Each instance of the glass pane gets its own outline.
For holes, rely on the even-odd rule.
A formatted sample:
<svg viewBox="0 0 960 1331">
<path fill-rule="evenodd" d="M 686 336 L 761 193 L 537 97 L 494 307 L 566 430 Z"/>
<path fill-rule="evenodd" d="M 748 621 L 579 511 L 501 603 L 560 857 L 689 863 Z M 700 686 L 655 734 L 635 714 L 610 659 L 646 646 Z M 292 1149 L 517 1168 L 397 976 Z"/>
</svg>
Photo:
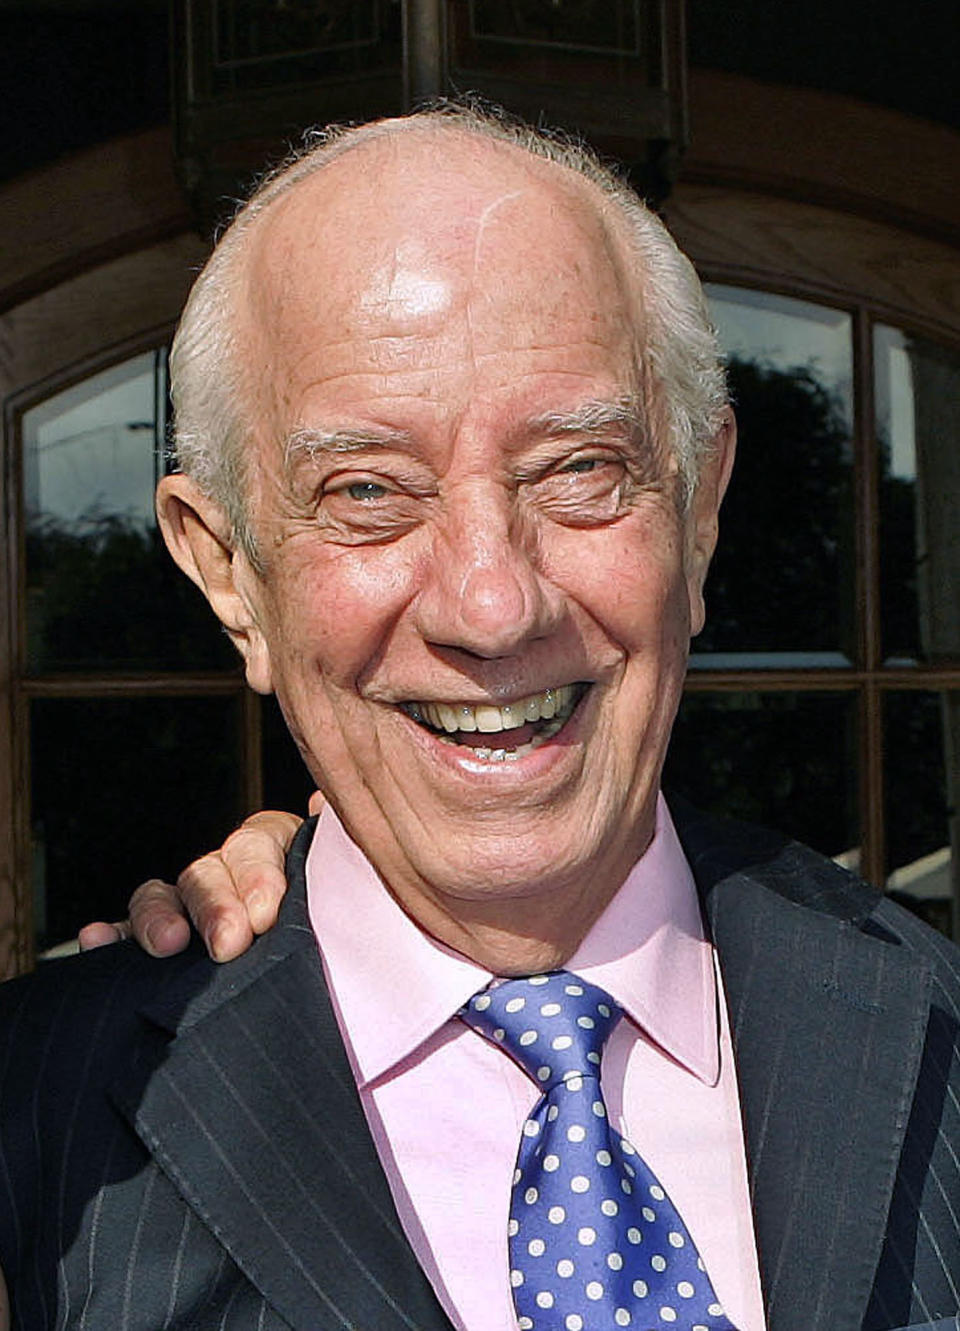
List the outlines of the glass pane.
<svg viewBox="0 0 960 1331">
<path fill-rule="evenodd" d="M 847 665 L 854 640 L 852 469 L 852 337 L 850 317 L 845 312 L 759 292 L 710 285 L 708 292 L 712 312 L 726 356 L 739 426 L 739 457 L 721 516 L 720 543 L 707 586 L 707 626 L 695 646 L 694 666 Z"/>
<path fill-rule="evenodd" d="M 59 393 L 26 413 L 23 420 L 25 501 L 29 515 L 42 513 L 67 524 L 91 515 L 114 514 L 142 527 L 152 522 L 153 490 L 161 472 L 166 399 L 159 376 L 158 353 L 148 351 Z"/>
<path fill-rule="evenodd" d="M 33 670 L 152 669 L 196 668 L 232 665 L 235 660 L 202 596 L 174 566 L 158 533 L 153 510 L 154 488 L 163 468 L 166 406 L 165 352 L 148 352 L 94 376 L 27 411 L 22 420 L 26 554 L 27 666 Z"/>
<path fill-rule="evenodd" d="M 399 68 L 401 61 L 401 6 L 398 0 L 323 0 L 310 3 L 279 3 L 275 0 L 216 0 L 208 70 L 202 70 L 211 80 L 211 89 L 218 97 L 253 89 L 266 90 L 341 77 L 357 77 L 386 68 Z M 195 44 L 202 53 L 202 41 Z"/>
<path fill-rule="evenodd" d="M 885 749 L 885 802 L 887 887 L 897 898 L 945 932 L 950 934 L 960 878 L 960 823 L 957 812 L 960 795 L 960 692 L 901 691 L 884 695 Z"/>
<path fill-rule="evenodd" d="M 859 842 L 856 777 L 857 733 L 855 695 L 846 693 L 742 692 L 695 692 L 685 694 L 674 730 L 664 776 L 664 789 L 679 792 L 702 810 L 757 823 L 782 831 L 829 855 L 855 859 Z"/>
<path fill-rule="evenodd" d="M 375 0 L 328 0 L 325 4 L 277 4 L 275 0 L 216 0 L 217 61 L 222 66 L 293 55 L 303 56 L 346 46 L 373 44 L 378 38 L 378 7 Z"/>
<path fill-rule="evenodd" d="M 615 91 L 642 94 L 658 81 L 664 43 L 659 6 L 643 5 L 637 0 L 579 0 L 561 5 L 552 0 L 456 0 L 447 10 L 454 76 L 481 75 L 562 86 L 566 81 L 580 90 L 593 86 L 603 95 Z"/>
<path fill-rule="evenodd" d="M 875 332 L 877 442 L 880 465 L 880 562 L 883 653 L 888 660 L 935 661 L 960 658 L 960 418 L 960 354 L 910 336 L 892 327 L 879 326 Z"/>
<path fill-rule="evenodd" d="M 472 37 L 518 45 L 525 44 L 564 47 L 582 50 L 605 51 L 623 55 L 637 55 L 639 46 L 641 27 L 639 0 L 581 0 L 576 4 L 559 5 L 554 0 L 485 0 L 470 0 L 470 29 Z"/>
<path fill-rule="evenodd" d="M 148 876 L 174 877 L 196 855 L 220 844 L 241 813 L 240 719 L 238 698 L 150 698 L 133 700 L 41 699 L 31 703 L 31 814 L 35 923 L 39 949 L 72 938 L 83 922 L 124 917 L 130 892 Z"/>
</svg>

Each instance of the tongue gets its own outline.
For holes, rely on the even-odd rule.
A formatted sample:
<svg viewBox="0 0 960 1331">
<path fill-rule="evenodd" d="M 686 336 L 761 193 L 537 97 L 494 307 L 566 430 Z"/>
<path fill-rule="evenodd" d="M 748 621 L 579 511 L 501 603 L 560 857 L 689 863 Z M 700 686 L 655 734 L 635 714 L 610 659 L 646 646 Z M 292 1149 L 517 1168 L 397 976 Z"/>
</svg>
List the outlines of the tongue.
<svg viewBox="0 0 960 1331">
<path fill-rule="evenodd" d="M 457 731 L 450 737 L 458 744 L 473 748 L 506 749 L 517 748 L 531 741 L 543 723 L 527 723 L 520 727 L 492 733 Z"/>
</svg>

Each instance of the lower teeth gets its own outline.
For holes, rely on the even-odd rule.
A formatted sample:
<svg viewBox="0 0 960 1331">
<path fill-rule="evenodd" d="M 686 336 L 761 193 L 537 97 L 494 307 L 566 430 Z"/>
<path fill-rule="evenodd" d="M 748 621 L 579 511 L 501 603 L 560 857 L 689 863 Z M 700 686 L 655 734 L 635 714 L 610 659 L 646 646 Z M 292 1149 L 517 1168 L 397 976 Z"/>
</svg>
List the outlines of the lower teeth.
<svg viewBox="0 0 960 1331">
<path fill-rule="evenodd" d="M 569 714 L 549 721 L 527 743 L 516 748 L 500 748 L 494 749 L 482 747 L 471 748 L 472 756 L 482 762 L 516 761 L 522 754 L 528 753 L 558 733 L 569 718 Z M 456 739 L 452 736 L 445 736 L 448 742 L 456 744 Z"/>
</svg>

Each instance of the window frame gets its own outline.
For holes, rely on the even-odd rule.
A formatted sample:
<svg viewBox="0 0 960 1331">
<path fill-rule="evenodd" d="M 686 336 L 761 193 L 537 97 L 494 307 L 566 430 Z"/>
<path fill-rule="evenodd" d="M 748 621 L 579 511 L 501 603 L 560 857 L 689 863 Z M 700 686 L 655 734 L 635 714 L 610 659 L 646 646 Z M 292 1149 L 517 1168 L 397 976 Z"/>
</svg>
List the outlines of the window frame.
<svg viewBox="0 0 960 1331">
<path fill-rule="evenodd" d="M 168 323 L 116 344 L 99 355 L 91 356 L 7 399 L 4 412 L 5 466 L 5 518 L 4 547 L 8 572 L 0 592 L 4 637 L 0 647 L 7 670 L 11 723 L 0 742 L 0 810 L 5 806 L 9 831 L 9 877 L 13 886 L 12 953 L 16 970 L 30 969 L 36 962 L 32 891 L 30 707 L 38 699 L 185 698 L 224 697 L 237 699 L 239 722 L 237 753 L 241 769 L 241 803 L 236 812 L 237 821 L 263 804 L 260 698 L 247 687 L 240 659 L 232 670 L 30 670 L 26 658 L 27 635 L 23 433 L 22 424 L 26 411 L 67 389 L 143 353 L 169 346 L 176 324 Z"/>
<path fill-rule="evenodd" d="M 783 278 L 764 282 L 754 270 L 738 272 L 732 265 L 698 265 L 701 280 L 712 285 L 753 290 L 829 306 L 850 315 L 853 345 L 853 505 L 855 581 L 854 599 L 856 658 L 850 666 L 736 668 L 694 667 L 688 671 L 684 692 L 834 692 L 855 694 L 857 700 L 859 751 L 857 776 L 860 830 L 860 874 L 881 887 L 886 881 L 884 694 L 893 691 L 960 691 L 960 659 L 930 665 L 922 661 L 888 663 L 883 658 L 880 577 L 880 479 L 875 407 L 874 330 L 877 324 L 891 325 L 908 335 L 935 342 L 960 356 L 960 331 L 946 337 L 941 323 L 894 311 L 884 302 L 864 298 L 843 300 L 816 283 Z M 953 936 L 960 941 L 960 904 L 955 893 L 952 905 Z M 720 540 L 724 539 L 723 514 L 721 510 Z"/>
</svg>

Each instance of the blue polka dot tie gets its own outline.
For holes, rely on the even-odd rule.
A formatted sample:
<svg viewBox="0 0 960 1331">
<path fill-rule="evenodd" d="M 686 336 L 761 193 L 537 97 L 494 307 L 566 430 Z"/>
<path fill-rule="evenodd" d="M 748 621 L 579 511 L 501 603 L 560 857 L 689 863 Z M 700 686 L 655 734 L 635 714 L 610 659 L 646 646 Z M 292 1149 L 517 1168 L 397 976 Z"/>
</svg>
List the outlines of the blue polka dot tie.
<svg viewBox="0 0 960 1331">
<path fill-rule="evenodd" d="M 523 1127 L 511 1199 L 509 1243 L 513 1296 L 521 1331 L 609 1331 L 624 1327 L 647 1331 L 735 1331 L 719 1304 L 691 1237 L 661 1185 L 630 1144 L 611 1129 L 599 1084 L 602 1048 L 623 1013 L 605 991 L 568 972 L 560 971 L 494 984 L 470 1000 L 459 1015 L 469 1025 L 509 1054 L 544 1091 Z"/>
</svg>

